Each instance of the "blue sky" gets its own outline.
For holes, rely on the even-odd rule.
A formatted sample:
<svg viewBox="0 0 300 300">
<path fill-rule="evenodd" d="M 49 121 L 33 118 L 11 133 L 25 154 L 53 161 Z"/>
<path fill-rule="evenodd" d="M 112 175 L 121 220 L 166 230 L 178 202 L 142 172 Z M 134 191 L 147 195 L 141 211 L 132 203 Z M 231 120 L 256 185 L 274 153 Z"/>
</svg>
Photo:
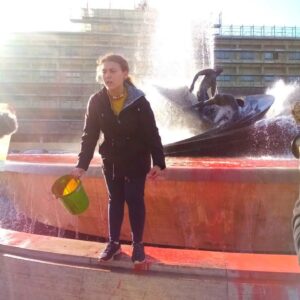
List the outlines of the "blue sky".
<svg viewBox="0 0 300 300">
<path fill-rule="evenodd" d="M 149 0 L 150 5 L 156 6 L 163 5 L 169 8 L 170 12 L 177 8 L 182 11 L 186 8 L 191 7 L 201 16 L 211 14 L 217 15 L 221 11 L 223 25 L 239 25 L 296 26 L 300 27 L 300 20 L 299 16 L 300 6 L 300 0 L 253 0 L 249 1 L 233 0 L 212 0 L 208 1 L 200 0 L 187 0 L 183 1 L 165 0 Z M 0 5 L 0 33 L 11 31 L 22 31 L 35 30 L 39 31 L 48 30 L 77 30 L 69 21 L 70 17 L 80 10 L 80 7 L 86 6 L 87 0 L 1 0 Z M 139 3 L 139 0 L 89 0 L 89 6 L 91 7 L 132 8 Z"/>
<path fill-rule="evenodd" d="M 233 0 L 219 1 L 213 1 L 222 3 L 219 6 L 223 12 L 223 22 L 228 25 L 232 23 L 233 24 L 256 25 L 266 25 L 289 26 L 300 26 L 299 11 L 300 13 L 300 0 L 262 0 L 240 1 Z M 218 8 L 218 3 L 215 7 Z M 232 8 L 236 8 L 233 10 Z"/>
</svg>

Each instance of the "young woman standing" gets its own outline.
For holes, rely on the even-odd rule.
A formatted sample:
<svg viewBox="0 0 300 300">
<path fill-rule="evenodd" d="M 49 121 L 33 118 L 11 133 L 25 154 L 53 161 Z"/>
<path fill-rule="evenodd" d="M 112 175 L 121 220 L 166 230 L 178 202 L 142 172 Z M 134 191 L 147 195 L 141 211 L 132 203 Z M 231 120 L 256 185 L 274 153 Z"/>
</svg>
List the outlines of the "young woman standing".
<svg viewBox="0 0 300 300">
<path fill-rule="evenodd" d="M 144 190 L 146 177 L 155 179 L 165 167 L 165 162 L 162 145 L 152 109 L 143 92 L 135 87 L 129 77 L 129 67 L 127 62 L 122 56 L 111 54 L 98 60 L 97 79 L 101 76 L 105 86 L 99 92 L 91 96 L 88 103 L 79 156 L 76 168 L 72 171 L 72 175 L 78 178 L 82 176 L 88 168 L 101 132 L 104 138 L 99 148 L 103 163 L 103 170 L 109 197 L 108 211 L 109 227 L 109 243 L 100 256 L 100 261 L 108 261 L 121 252 L 119 237 L 124 214 L 124 208 L 125 200 L 128 206 L 129 217 L 132 233 L 133 250 L 131 259 L 135 263 L 142 263 L 145 259 L 143 236 L 145 218 Z M 153 166 L 151 168 L 151 157 Z"/>
</svg>

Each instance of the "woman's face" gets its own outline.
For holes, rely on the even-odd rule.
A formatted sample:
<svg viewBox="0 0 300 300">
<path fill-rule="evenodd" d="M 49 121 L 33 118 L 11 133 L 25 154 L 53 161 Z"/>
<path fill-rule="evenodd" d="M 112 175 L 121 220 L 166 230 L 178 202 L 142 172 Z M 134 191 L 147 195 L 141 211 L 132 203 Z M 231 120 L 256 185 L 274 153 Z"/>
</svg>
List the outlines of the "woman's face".
<svg viewBox="0 0 300 300">
<path fill-rule="evenodd" d="M 128 77 L 128 71 L 123 71 L 118 63 L 109 61 L 105 62 L 101 65 L 101 67 L 102 75 L 105 87 L 110 91 L 118 91 L 122 92 L 124 80 Z"/>
</svg>

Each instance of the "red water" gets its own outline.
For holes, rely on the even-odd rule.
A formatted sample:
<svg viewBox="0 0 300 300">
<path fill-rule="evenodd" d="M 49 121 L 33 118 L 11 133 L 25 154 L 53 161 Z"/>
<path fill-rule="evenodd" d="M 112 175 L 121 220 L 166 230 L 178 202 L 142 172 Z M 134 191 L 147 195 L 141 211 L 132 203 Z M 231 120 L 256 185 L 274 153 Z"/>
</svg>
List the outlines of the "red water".
<svg viewBox="0 0 300 300">
<path fill-rule="evenodd" d="M 205 168 L 210 169 L 217 168 L 215 169 L 250 168 L 297 168 L 299 163 L 297 159 L 258 158 L 217 158 L 199 157 L 195 158 L 187 157 L 167 157 L 167 167 L 186 168 Z M 77 155 L 73 154 L 11 154 L 7 157 L 9 161 L 15 161 L 35 163 L 72 164 L 76 164 L 77 159 Z M 96 165 L 102 163 L 99 154 L 92 159 L 92 164 Z"/>
</svg>

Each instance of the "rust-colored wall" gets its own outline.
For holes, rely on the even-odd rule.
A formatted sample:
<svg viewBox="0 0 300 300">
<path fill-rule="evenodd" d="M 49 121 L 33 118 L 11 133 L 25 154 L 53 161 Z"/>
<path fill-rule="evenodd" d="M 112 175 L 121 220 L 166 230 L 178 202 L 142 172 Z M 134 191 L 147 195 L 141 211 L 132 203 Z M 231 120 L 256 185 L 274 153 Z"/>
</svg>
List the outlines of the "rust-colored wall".
<svg viewBox="0 0 300 300">
<path fill-rule="evenodd" d="M 147 182 L 145 196 L 147 212 L 144 241 L 151 244 L 190 248 L 225 251 L 269 253 L 294 253 L 291 231 L 291 216 L 294 203 L 298 195 L 298 187 L 299 177 L 297 167 L 297 161 L 286 161 L 286 168 L 275 166 L 271 168 L 269 161 L 265 167 L 255 165 L 239 168 L 231 160 L 231 165 L 226 167 L 208 160 L 197 163 L 178 165 L 178 161 L 169 167 L 164 176 L 161 180 Z M 72 165 L 63 166 L 52 162 L 50 167 L 35 164 L 19 162 L 0 175 L 0 184 L 5 187 L 19 210 L 26 213 L 32 219 L 61 228 L 99 236 L 107 237 L 107 194 L 103 178 L 99 172 L 99 167 L 91 166 L 91 172 L 82 180 L 90 200 L 90 205 L 87 211 L 77 217 L 69 214 L 51 194 L 51 186 L 57 177 L 71 169 Z M 130 229 L 127 214 L 122 229 L 121 239 L 130 240 Z"/>
</svg>

